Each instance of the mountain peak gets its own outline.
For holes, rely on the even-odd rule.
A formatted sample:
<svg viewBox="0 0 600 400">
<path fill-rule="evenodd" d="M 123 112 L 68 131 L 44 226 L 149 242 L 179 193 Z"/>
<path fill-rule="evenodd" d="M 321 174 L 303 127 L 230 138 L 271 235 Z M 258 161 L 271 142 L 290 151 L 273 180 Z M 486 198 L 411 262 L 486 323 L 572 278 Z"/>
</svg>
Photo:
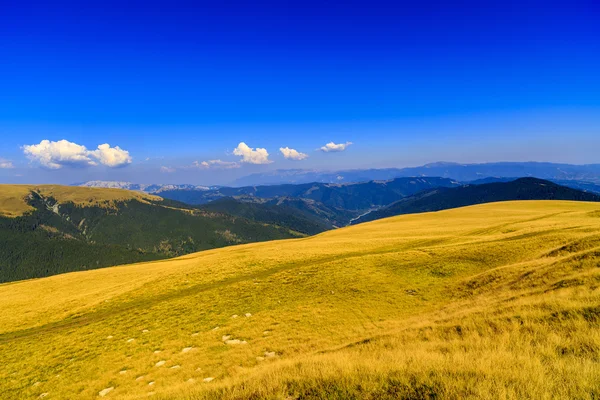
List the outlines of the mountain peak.
<svg viewBox="0 0 600 400">
<path fill-rule="evenodd" d="M 423 165 L 423 168 L 428 168 L 443 167 L 458 166 L 462 166 L 465 164 L 461 164 L 454 162 L 439 161 L 437 162 L 430 163 Z"/>
</svg>

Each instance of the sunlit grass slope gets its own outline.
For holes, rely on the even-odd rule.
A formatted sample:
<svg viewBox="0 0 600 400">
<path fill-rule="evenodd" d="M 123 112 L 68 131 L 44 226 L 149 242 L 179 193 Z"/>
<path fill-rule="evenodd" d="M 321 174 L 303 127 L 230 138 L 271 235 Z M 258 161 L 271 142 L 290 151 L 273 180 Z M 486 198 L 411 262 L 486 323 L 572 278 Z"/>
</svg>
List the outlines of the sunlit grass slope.
<svg viewBox="0 0 600 400">
<path fill-rule="evenodd" d="M 119 189 L 78 187 L 73 186 L 51 185 L 0 185 L 0 216 L 6 216 L 13 217 L 22 215 L 26 212 L 34 209 L 26 203 L 26 198 L 32 190 L 39 193 L 43 196 L 51 196 L 59 203 L 71 202 L 77 205 L 90 206 L 94 205 L 109 206 L 114 202 L 130 200 L 144 201 L 148 200 L 161 201 L 160 197 L 138 192 Z"/>
<path fill-rule="evenodd" d="M 565 398 L 600 398 L 600 205 L 594 203 L 525 201 L 488 204 L 434 213 L 401 216 L 337 230 L 308 238 L 244 245 L 197 253 L 170 260 L 61 275 L 43 279 L 0 285 L 0 385 L 3 399 L 52 398 L 143 398 L 155 393 L 155 398 L 304 399 L 486 398 L 537 399 Z"/>
</svg>

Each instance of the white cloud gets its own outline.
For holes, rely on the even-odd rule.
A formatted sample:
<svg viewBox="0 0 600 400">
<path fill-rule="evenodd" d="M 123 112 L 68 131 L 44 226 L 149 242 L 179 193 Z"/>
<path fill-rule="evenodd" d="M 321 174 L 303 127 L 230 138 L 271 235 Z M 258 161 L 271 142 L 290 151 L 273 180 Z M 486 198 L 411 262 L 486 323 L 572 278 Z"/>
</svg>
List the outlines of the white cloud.
<svg viewBox="0 0 600 400">
<path fill-rule="evenodd" d="M 98 164 L 90 158 L 89 151 L 83 146 L 70 142 L 66 140 L 62 140 L 55 142 L 47 140 L 43 140 L 38 144 L 22 146 L 25 154 L 30 160 L 39 162 L 43 166 L 52 169 L 59 169 L 65 166 L 92 166 Z"/>
<path fill-rule="evenodd" d="M 265 148 L 259 148 L 253 149 L 251 148 L 243 142 L 240 142 L 238 146 L 234 149 L 233 154 L 242 157 L 241 162 L 245 163 L 256 164 L 268 164 L 272 162 L 268 158 L 269 154 Z"/>
<path fill-rule="evenodd" d="M 299 161 L 308 158 L 308 155 L 304 153 L 298 152 L 298 151 L 294 149 L 290 149 L 289 147 L 284 147 L 286 148 L 281 148 L 279 149 L 280 151 L 286 159 L 295 160 Z"/>
<path fill-rule="evenodd" d="M 204 161 L 200 162 L 196 161 L 193 164 L 194 167 L 204 169 L 212 168 L 227 169 L 239 168 L 240 167 L 237 162 L 233 162 L 223 161 L 219 159 L 217 160 L 212 160 Z"/>
<path fill-rule="evenodd" d="M 11 161 L 0 158 L 0 169 L 11 169 L 15 167 Z"/>
<path fill-rule="evenodd" d="M 129 152 L 118 147 L 111 148 L 109 144 L 103 144 L 98 146 L 97 150 L 89 151 L 85 146 L 64 140 L 56 141 L 42 140 L 39 144 L 25 145 L 22 148 L 25 154 L 30 160 L 38 162 L 44 167 L 52 169 L 59 169 L 65 166 L 95 166 L 99 163 L 109 167 L 120 167 L 131 163 L 131 158 Z"/>
<path fill-rule="evenodd" d="M 333 142 L 329 142 L 331 143 L 328 143 L 324 146 L 320 148 L 321 151 L 326 152 L 340 152 L 345 150 L 348 146 L 352 145 L 352 142 L 348 142 L 344 143 L 336 144 Z"/>
<path fill-rule="evenodd" d="M 165 166 L 161 166 L 160 168 L 160 172 L 165 173 L 173 173 L 177 170 L 174 168 Z"/>
<path fill-rule="evenodd" d="M 118 146 L 111 148 L 110 145 L 105 143 L 98 146 L 97 150 L 90 151 L 90 155 L 94 157 L 102 164 L 111 167 L 121 167 L 129 164 L 133 161 L 128 151 L 122 149 Z"/>
</svg>

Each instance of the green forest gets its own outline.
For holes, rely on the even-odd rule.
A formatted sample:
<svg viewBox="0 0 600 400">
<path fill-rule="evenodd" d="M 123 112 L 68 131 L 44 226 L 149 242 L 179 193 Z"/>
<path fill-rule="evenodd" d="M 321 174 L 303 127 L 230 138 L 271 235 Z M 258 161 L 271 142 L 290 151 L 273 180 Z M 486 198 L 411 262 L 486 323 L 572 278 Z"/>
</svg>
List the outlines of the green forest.
<svg viewBox="0 0 600 400">
<path fill-rule="evenodd" d="M 131 200 L 116 202 L 109 207 L 95 205 L 85 206 L 68 202 L 58 204 L 53 197 L 45 197 L 33 191 L 27 200 L 34 210 L 16 218 L 0 217 L 0 282 L 6 282 L 47 276 L 68 272 L 85 270 L 136 262 L 161 259 L 229 245 L 304 236 L 286 227 L 254 221 L 218 212 L 196 209 L 170 201 L 146 202 Z"/>
</svg>

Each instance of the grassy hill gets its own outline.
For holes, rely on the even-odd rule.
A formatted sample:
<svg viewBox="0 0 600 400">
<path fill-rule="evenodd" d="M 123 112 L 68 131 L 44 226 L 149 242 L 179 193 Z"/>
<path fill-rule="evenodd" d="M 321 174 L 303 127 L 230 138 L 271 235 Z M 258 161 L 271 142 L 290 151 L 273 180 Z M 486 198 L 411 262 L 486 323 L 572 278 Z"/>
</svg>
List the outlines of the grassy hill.
<svg viewBox="0 0 600 400">
<path fill-rule="evenodd" d="M 303 236 L 287 227 L 250 220 L 213 211 L 199 210 L 154 196 L 118 189 L 104 189 L 50 185 L 35 186 L 19 185 L 0 185 L 0 282 L 4 282 L 46 276 L 72 271 L 92 269 L 127 263 L 160 259 L 234 244 Z"/>
<path fill-rule="evenodd" d="M 153 393 L 157 399 L 381 399 L 558 398 L 591 399 L 600 397 L 600 204 L 562 201 L 525 201 L 487 204 L 432 213 L 400 216 L 332 231 L 307 238 L 232 246 L 160 261 L 66 274 L 41 279 L 0 285 L 0 309 L 9 311 L 0 313 L 0 379 L 3 399 L 44 398 L 51 399 L 78 398 L 144 398 Z"/>
<path fill-rule="evenodd" d="M 383 208 L 369 213 L 352 222 L 359 223 L 397 215 L 434 211 L 500 201 L 521 200 L 558 200 L 589 201 L 600 202 L 599 194 L 585 192 L 556 184 L 552 182 L 535 178 L 519 178 L 505 182 L 497 182 L 463 186 L 451 188 L 437 188 L 423 191 L 412 196 L 404 198 Z"/>
</svg>

